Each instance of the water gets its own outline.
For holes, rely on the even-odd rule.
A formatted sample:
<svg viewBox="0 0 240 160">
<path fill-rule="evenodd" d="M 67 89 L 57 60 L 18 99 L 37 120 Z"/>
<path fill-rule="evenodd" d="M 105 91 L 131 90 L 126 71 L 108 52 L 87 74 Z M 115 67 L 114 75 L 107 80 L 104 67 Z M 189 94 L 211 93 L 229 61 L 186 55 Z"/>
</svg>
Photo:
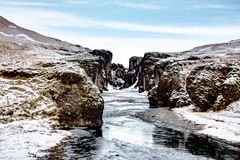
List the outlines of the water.
<svg viewBox="0 0 240 160">
<path fill-rule="evenodd" d="M 158 126 L 142 121 L 132 116 L 136 112 L 145 110 L 149 107 L 146 95 L 137 93 L 134 89 L 129 89 L 120 91 L 113 90 L 103 93 L 103 95 L 105 102 L 105 108 L 103 117 L 104 123 L 102 129 L 92 129 L 81 127 L 68 129 L 73 133 L 73 137 L 66 143 L 50 150 L 50 155 L 45 158 L 60 159 L 95 159 L 99 160 L 108 159 L 120 160 L 127 159 L 129 160 L 134 159 L 138 160 L 157 159 L 169 160 L 176 159 L 182 159 L 187 160 L 194 159 L 236 159 L 240 157 L 236 147 L 231 146 L 221 142 L 215 141 L 206 137 L 200 137 L 189 132 L 178 131 L 168 127 Z"/>
</svg>

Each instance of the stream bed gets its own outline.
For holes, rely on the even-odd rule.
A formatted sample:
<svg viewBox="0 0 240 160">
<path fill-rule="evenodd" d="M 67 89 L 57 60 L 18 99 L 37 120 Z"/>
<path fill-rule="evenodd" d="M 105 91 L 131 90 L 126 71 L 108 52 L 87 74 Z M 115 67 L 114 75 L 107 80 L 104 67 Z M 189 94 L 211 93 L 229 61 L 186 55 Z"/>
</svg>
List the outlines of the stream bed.
<svg viewBox="0 0 240 160">
<path fill-rule="evenodd" d="M 108 159 L 119 160 L 149 160 L 172 160 L 213 159 L 235 159 L 239 158 L 238 148 L 227 144 L 215 141 L 207 137 L 202 136 L 198 136 L 190 132 L 187 132 L 176 130 L 170 127 L 155 125 L 152 123 L 145 122 L 133 116 L 137 112 L 143 111 L 149 108 L 148 99 L 147 101 L 146 93 L 138 93 L 133 87 L 125 90 L 112 90 L 102 93 L 105 103 L 105 107 L 103 116 L 104 124 L 101 129 L 93 129 L 82 127 L 76 127 L 68 129 L 73 135 L 71 139 L 66 143 L 51 150 L 47 158 L 71 159 L 102 160 Z"/>
</svg>

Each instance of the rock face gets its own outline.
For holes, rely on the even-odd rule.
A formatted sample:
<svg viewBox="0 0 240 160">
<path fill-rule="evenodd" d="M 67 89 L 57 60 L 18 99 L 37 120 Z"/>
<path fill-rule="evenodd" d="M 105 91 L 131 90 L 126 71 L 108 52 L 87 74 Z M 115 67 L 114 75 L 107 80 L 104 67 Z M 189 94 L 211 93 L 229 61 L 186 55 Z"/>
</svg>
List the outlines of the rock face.
<svg viewBox="0 0 240 160">
<path fill-rule="evenodd" d="M 161 59 L 165 59 L 172 56 L 169 55 L 164 53 L 154 52 L 148 52 L 147 54 L 146 52 L 141 62 L 140 67 L 140 71 L 139 75 L 138 80 L 139 91 L 141 92 L 146 90 L 147 91 L 148 91 L 154 87 L 156 85 L 154 79 L 154 75 L 155 63 L 159 61 Z"/>
<path fill-rule="evenodd" d="M 214 64 L 208 64 L 196 67 L 189 75 L 187 79 L 187 87 L 186 85 L 187 90 L 192 102 L 202 111 L 206 111 L 209 109 L 218 110 L 225 109 L 227 105 L 234 101 L 238 100 L 240 98 L 239 71 L 239 67 L 230 65 L 213 63 Z"/>
<path fill-rule="evenodd" d="M 0 16 L 0 87 L 0 122 L 5 123 L 17 120 L 41 118 L 46 118 L 51 120 L 55 126 L 61 127 L 78 126 L 91 126 L 98 127 L 102 125 L 102 115 L 104 104 L 99 89 L 106 89 L 112 58 L 112 53 L 104 50 L 93 50 L 44 36 L 37 33 L 20 27 L 8 21 Z"/>
<path fill-rule="evenodd" d="M 161 106 L 170 107 L 168 108 L 182 107 L 190 104 L 189 98 L 187 94 L 186 95 L 185 83 L 186 75 L 184 71 L 183 73 L 183 68 L 181 63 L 180 62 L 176 62 L 167 66 L 161 76 L 160 76 L 158 85 L 157 90 L 157 97 L 159 105 Z"/>
<path fill-rule="evenodd" d="M 125 69 L 123 65 L 121 64 L 112 63 L 111 66 L 111 72 L 109 80 L 109 82 L 112 86 L 120 88 L 123 88 L 124 82 L 124 80 L 123 80 L 125 76 Z"/>
<path fill-rule="evenodd" d="M 155 86 L 155 87 L 151 89 L 148 93 L 148 97 L 149 103 L 151 108 L 155 108 L 159 107 L 159 103 L 157 97 L 158 92 L 157 91 L 157 86 Z"/>
<path fill-rule="evenodd" d="M 164 107 L 173 108 L 187 106 L 192 104 L 200 111 L 215 110 L 213 111 L 224 109 L 232 102 L 239 100 L 240 96 L 239 70 L 239 62 L 240 56 L 239 51 L 240 41 L 232 41 L 227 43 L 208 45 L 195 48 L 189 51 L 174 53 L 167 53 L 169 54 L 154 52 L 146 53 L 140 64 L 138 83 L 139 91 L 148 91 L 148 97 L 151 107 Z"/>
<path fill-rule="evenodd" d="M 136 82 L 140 72 L 140 64 L 143 58 L 144 57 L 140 57 L 134 56 L 135 57 L 131 57 L 129 60 L 129 67 L 128 71 L 125 76 L 124 79 L 125 83 L 124 84 L 124 88 L 127 88 L 131 86 Z"/>
<path fill-rule="evenodd" d="M 32 66 L 31 68 L 16 68 L 12 69 L 6 68 L 1 68 L 0 73 L 0 81 L 5 84 L 1 91 L 3 95 L 1 98 L 1 113 L 0 111 L 1 122 L 6 123 L 16 120 L 29 119 L 39 116 L 45 118 L 49 118 L 57 122 L 57 126 L 61 127 L 78 126 L 102 126 L 102 114 L 104 106 L 103 100 L 98 89 L 88 78 L 84 70 L 75 65 L 54 65 L 50 67 L 45 67 L 41 62 L 41 65 Z"/>
<path fill-rule="evenodd" d="M 110 51 L 104 50 L 94 50 L 89 52 L 92 56 L 93 55 L 91 58 L 91 56 L 82 60 L 80 59 L 78 60 L 80 64 L 81 67 L 85 70 L 89 77 L 91 77 L 92 80 L 100 89 L 107 90 L 108 83 L 111 70 L 112 53 Z M 93 57 L 95 57 L 97 58 L 93 58 Z"/>
</svg>

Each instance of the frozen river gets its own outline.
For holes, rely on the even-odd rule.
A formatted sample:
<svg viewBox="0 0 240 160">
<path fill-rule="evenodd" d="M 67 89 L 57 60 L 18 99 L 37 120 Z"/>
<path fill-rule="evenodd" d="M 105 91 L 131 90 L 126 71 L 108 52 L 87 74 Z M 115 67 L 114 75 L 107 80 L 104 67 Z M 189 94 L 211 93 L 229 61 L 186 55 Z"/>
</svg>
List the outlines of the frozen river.
<svg viewBox="0 0 240 160">
<path fill-rule="evenodd" d="M 102 94 L 105 101 L 105 107 L 103 116 L 104 124 L 102 129 L 74 128 L 69 129 L 73 134 L 73 138 L 71 138 L 69 142 L 64 145 L 52 150 L 50 155 L 48 157 L 54 158 L 73 159 L 92 159 L 96 160 L 100 159 L 129 160 L 133 159 L 140 160 L 154 159 L 173 160 L 212 159 L 233 159 L 238 153 L 219 143 L 214 142 L 207 138 L 195 136 L 194 134 L 181 132 L 170 128 L 157 126 L 143 121 L 134 117 L 134 113 L 145 110 L 149 107 L 146 95 L 145 93 L 141 94 L 133 89 L 128 89 L 124 90 L 111 90 Z"/>
</svg>

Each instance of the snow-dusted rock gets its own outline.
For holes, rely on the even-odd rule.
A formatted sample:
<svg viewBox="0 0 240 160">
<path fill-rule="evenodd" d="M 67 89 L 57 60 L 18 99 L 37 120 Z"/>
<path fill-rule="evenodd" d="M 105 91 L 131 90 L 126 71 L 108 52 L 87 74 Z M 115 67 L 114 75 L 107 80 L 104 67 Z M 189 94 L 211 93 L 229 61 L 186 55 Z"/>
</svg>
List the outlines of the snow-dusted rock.
<svg viewBox="0 0 240 160">
<path fill-rule="evenodd" d="M 124 81 L 124 88 L 127 88 L 133 85 L 137 81 L 140 71 L 140 65 L 142 61 L 143 57 L 140 57 L 134 56 L 130 58 L 129 61 L 129 65 L 128 72 L 125 74 L 124 79 L 125 83 Z"/>
<path fill-rule="evenodd" d="M 0 99 L 3 103 L 1 103 L 0 112 L 1 121 L 5 123 L 16 120 L 31 119 L 38 117 L 46 117 L 58 122 L 60 127 L 79 126 L 101 126 L 102 124 L 103 100 L 98 89 L 88 78 L 84 70 L 74 64 L 70 65 L 63 64 L 63 65 L 56 64 L 48 65 L 52 67 L 45 67 L 42 63 L 29 69 L 17 68 L 13 69 L 3 68 L 0 71 L 0 80 L 5 83 L 1 89 L 2 95 Z"/>
<path fill-rule="evenodd" d="M 156 62 L 157 62 L 161 59 L 165 59 L 172 56 L 169 55 L 169 54 L 157 52 L 148 52 L 147 54 L 146 52 L 141 62 L 139 71 L 140 70 L 138 79 L 138 83 L 139 89 L 141 92 L 146 90 L 147 91 L 148 91 L 154 87 L 156 85 L 154 79 L 154 71 Z"/>
<path fill-rule="evenodd" d="M 239 92 L 240 88 L 239 83 L 239 78 L 237 73 L 232 70 L 239 70 L 239 67 L 237 66 L 218 63 L 209 63 L 211 64 L 206 64 L 197 67 L 193 69 L 187 78 L 187 83 L 186 87 L 190 98 L 193 103 L 197 107 L 202 111 L 205 111 L 209 109 L 218 110 L 225 109 L 230 103 L 239 99 Z"/>
<path fill-rule="evenodd" d="M 21 27 L 1 17 L 0 18 L 0 85 L 1 85 L 0 92 L 0 120 L 3 124 L 18 120 L 41 118 L 48 118 L 54 121 L 57 126 L 102 126 L 103 100 L 100 95 L 99 88 L 106 87 L 106 83 L 102 85 L 102 81 L 106 81 L 112 58 L 112 53 L 108 51 L 100 50 L 93 51 L 87 48 L 65 42 L 39 34 Z M 93 66 L 93 73 L 90 67 L 83 67 L 85 62 L 89 66 Z M 95 84 L 91 81 L 94 75 L 96 77 Z M 81 67 L 85 69 L 84 71 Z"/>
<path fill-rule="evenodd" d="M 124 79 L 126 75 L 124 66 L 121 64 L 112 63 L 111 66 L 111 73 L 109 78 L 109 82 L 112 86 L 120 88 L 124 88 L 123 87 L 125 81 L 122 79 Z"/>
</svg>

